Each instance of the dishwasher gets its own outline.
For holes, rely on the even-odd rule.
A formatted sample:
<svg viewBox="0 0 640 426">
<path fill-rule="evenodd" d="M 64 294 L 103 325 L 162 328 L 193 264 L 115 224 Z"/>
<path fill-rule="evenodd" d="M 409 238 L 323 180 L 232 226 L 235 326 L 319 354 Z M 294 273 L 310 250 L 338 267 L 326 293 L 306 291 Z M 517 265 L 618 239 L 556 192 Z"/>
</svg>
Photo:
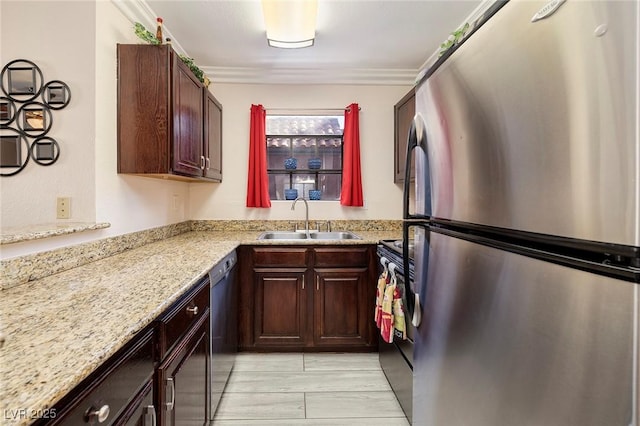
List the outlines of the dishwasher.
<svg viewBox="0 0 640 426">
<path fill-rule="evenodd" d="M 210 353 L 211 359 L 209 372 L 210 384 L 210 419 L 212 421 L 234 364 L 238 344 L 237 321 L 237 297 L 236 269 L 237 257 L 235 249 L 210 270 Z"/>
</svg>

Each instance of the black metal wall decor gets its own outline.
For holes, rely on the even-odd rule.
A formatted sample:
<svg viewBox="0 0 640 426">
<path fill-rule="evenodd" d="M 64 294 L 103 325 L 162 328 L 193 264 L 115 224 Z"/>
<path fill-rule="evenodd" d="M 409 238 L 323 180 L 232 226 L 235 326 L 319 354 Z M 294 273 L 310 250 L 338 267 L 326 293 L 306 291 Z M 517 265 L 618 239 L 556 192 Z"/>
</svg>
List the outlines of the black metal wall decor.
<svg viewBox="0 0 640 426">
<path fill-rule="evenodd" d="M 53 124 L 53 111 L 65 108 L 71 100 L 71 92 L 67 84 L 59 80 L 54 80 L 44 83 L 43 73 L 35 63 L 24 59 L 16 59 L 4 66 L 0 74 L 0 86 L 4 96 L 0 97 L 0 176 L 13 176 L 23 170 L 31 158 L 38 164 L 44 166 L 52 165 L 59 159 L 60 147 L 57 141 L 47 135 Z M 35 100 L 40 96 L 41 101 Z"/>
</svg>

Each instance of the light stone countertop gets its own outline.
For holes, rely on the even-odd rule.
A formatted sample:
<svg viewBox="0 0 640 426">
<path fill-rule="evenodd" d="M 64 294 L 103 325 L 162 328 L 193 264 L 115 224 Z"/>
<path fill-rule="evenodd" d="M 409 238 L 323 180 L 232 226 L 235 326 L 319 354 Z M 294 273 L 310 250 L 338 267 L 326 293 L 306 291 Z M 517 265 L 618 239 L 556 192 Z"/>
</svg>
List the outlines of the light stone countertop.
<svg viewBox="0 0 640 426">
<path fill-rule="evenodd" d="M 338 244 L 343 245 L 374 244 L 383 239 L 400 238 L 398 231 L 354 231 L 362 240 L 324 241 L 293 241 L 255 240 L 261 232 L 215 231 L 192 231 L 159 241 L 0 292 L 0 332 L 6 336 L 6 342 L 0 349 L 0 414 L 0 424 L 28 424 L 36 419 L 11 419 L 5 414 L 10 410 L 40 410 L 51 407 L 187 291 L 217 263 L 241 244 L 279 245 L 288 244 Z"/>
</svg>

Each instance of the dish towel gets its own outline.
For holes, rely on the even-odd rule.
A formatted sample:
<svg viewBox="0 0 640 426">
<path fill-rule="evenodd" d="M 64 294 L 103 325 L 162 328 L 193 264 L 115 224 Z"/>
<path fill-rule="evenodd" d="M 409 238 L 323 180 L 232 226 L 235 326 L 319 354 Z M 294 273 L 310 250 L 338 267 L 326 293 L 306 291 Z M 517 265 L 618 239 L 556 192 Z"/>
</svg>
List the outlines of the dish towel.
<svg viewBox="0 0 640 426">
<path fill-rule="evenodd" d="M 382 305 L 385 288 L 387 284 L 388 272 L 385 267 L 385 269 L 379 277 L 378 282 L 376 296 L 376 304 L 374 314 L 374 320 L 378 328 L 382 327 L 381 326 L 382 316 Z"/>
<path fill-rule="evenodd" d="M 394 286 L 395 288 L 393 296 L 393 303 L 392 310 L 394 334 L 403 340 L 407 340 L 406 331 L 406 324 L 405 317 L 403 300 L 405 289 L 403 280 L 399 277 L 394 277 L 397 281 Z"/>
<path fill-rule="evenodd" d="M 391 281 L 384 290 L 384 294 L 382 304 L 382 316 L 380 330 L 382 338 L 385 342 L 390 343 L 393 341 L 394 329 L 393 306 L 394 295 L 396 290 L 396 284 L 395 277 L 392 275 Z"/>
</svg>

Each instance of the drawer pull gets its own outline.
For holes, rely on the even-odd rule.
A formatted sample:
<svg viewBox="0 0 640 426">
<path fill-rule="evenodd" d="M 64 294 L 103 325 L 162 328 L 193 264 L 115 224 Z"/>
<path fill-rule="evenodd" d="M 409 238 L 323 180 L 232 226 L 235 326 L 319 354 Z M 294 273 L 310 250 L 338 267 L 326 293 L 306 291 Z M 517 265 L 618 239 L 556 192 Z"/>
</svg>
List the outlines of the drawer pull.
<svg viewBox="0 0 640 426">
<path fill-rule="evenodd" d="M 156 418 L 155 407 L 152 405 L 147 405 L 149 406 L 145 407 L 146 411 L 144 417 L 144 426 L 156 426 Z M 148 421 L 149 417 L 152 420 Z"/>
<path fill-rule="evenodd" d="M 198 314 L 198 310 L 199 311 L 197 306 L 192 306 L 194 307 L 187 307 L 187 309 L 186 309 L 188 313 L 193 315 L 194 316 Z"/>
<path fill-rule="evenodd" d="M 171 392 L 171 401 L 166 403 L 167 410 L 170 411 L 174 409 L 175 401 L 175 386 L 174 379 L 172 378 L 167 378 L 166 381 L 170 388 Z"/>
<path fill-rule="evenodd" d="M 92 423 L 97 421 L 98 423 L 102 423 L 106 421 L 110 413 L 110 409 L 109 405 L 105 404 L 99 408 L 95 408 L 94 406 L 90 407 L 85 414 L 85 419 L 88 423 Z"/>
</svg>

